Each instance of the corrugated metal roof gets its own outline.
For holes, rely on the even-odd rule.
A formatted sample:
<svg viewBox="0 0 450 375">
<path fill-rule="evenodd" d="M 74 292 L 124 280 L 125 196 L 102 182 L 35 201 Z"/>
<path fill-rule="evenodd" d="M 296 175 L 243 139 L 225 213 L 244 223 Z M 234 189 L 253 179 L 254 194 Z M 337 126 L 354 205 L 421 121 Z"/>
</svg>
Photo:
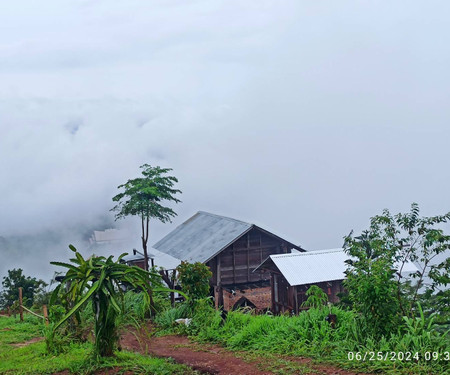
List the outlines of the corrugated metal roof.
<svg viewBox="0 0 450 375">
<path fill-rule="evenodd" d="M 338 280 L 342 280 L 346 277 L 344 273 L 347 265 L 344 261 L 348 259 L 348 255 L 343 252 L 342 249 L 332 249 L 334 250 L 315 251 L 293 254 L 289 254 L 271 255 L 270 258 L 286 279 L 291 286 L 309 284 L 328 281 Z"/>
<path fill-rule="evenodd" d="M 157 249 L 151 248 L 150 250 L 154 256 L 154 261 L 155 265 L 157 268 L 161 267 L 168 270 L 173 269 L 174 269 L 182 262 L 178 259 L 174 258 L 174 257 L 159 251 Z"/>
<path fill-rule="evenodd" d="M 252 228 L 252 224 L 247 223 L 234 219 L 200 211 L 156 243 L 153 248 L 170 255 L 181 260 L 185 260 L 189 262 L 206 262 Z"/>
<path fill-rule="evenodd" d="M 270 258 L 286 279 L 291 286 L 302 285 L 337 280 L 341 280 L 345 279 L 345 272 L 348 266 L 345 262 L 350 257 L 341 249 L 310 251 L 311 252 L 272 255 L 256 269 L 261 267 Z M 404 265 L 402 274 L 406 274 L 417 271 L 417 267 L 411 262 L 408 262 Z"/>
</svg>

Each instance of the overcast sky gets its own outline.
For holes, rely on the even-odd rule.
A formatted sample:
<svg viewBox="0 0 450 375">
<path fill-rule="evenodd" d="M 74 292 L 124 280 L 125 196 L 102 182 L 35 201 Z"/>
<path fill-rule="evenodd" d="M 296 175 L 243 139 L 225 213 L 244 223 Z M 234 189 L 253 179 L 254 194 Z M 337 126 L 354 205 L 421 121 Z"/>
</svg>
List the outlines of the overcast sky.
<svg viewBox="0 0 450 375">
<path fill-rule="evenodd" d="M 67 257 L 67 243 L 76 242 L 89 230 L 102 229 L 113 221 L 111 199 L 118 191 L 116 186 L 139 175 L 139 165 L 146 163 L 172 168 L 183 194 L 173 224 L 154 224 L 151 229 L 152 244 L 200 209 L 256 223 L 308 249 L 341 247 L 343 235 L 366 228 L 370 218 L 388 207 L 392 212 L 407 211 L 412 202 L 418 202 L 424 216 L 449 212 L 450 58 L 448 17 L 450 5 L 447 1 L 225 1 L 49 0 L 41 2 L 19 0 L 0 4 L 0 236 L 7 238 L 39 238 L 40 243 L 2 255 L 0 278 L 8 269 L 22 267 L 27 273 L 48 279 L 49 261 Z M 133 221 L 120 223 L 133 227 Z"/>
</svg>

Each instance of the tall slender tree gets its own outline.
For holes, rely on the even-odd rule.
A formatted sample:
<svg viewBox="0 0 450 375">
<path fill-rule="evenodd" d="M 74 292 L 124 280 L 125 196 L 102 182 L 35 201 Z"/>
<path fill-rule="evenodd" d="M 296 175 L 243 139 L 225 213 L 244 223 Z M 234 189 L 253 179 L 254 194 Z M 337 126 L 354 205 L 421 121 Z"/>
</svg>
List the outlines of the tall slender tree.
<svg viewBox="0 0 450 375">
<path fill-rule="evenodd" d="M 171 218 L 177 215 L 171 208 L 161 205 L 166 201 L 171 201 L 177 203 L 182 202 L 174 196 L 182 191 L 174 188 L 175 183 L 178 183 L 177 178 L 166 174 L 173 170 L 169 168 L 153 167 L 147 164 L 140 166 L 143 177 L 128 180 L 125 184 L 119 185 L 118 188 L 124 190 L 111 199 L 118 204 L 110 210 L 116 212 L 115 216 L 116 220 L 124 218 L 128 216 L 138 216 L 141 221 L 141 238 L 144 257 L 145 269 L 148 270 L 148 255 L 147 246 L 149 235 L 149 223 L 150 219 L 156 219 L 164 223 L 171 222 Z"/>
</svg>

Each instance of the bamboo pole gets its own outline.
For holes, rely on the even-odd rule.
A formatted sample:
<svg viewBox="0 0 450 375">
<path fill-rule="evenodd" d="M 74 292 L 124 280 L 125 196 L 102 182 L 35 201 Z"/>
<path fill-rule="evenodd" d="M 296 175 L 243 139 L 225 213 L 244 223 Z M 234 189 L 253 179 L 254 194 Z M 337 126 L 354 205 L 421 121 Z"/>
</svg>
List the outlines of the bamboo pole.
<svg viewBox="0 0 450 375">
<path fill-rule="evenodd" d="M 37 317 L 42 318 L 40 319 L 45 319 L 45 317 L 34 312 L 30 310 L 24 306 L 23 305 L 23 309 L 32 314 L 36 316 Z"/>
<path fill-rule="evenodd" d="M 43 313 L 45 321 L 45 323 L 48 327 L 49 322 L 48 315 L 47 305 L 43 305 Z"/>
<path fill-rule="evenodd" d="M 20 321 L 22 321 L 24 320 L 23 315 L 23 288 L 21 287 L 19 287 L 19 307 L 20 317 Z"/>
</svg>

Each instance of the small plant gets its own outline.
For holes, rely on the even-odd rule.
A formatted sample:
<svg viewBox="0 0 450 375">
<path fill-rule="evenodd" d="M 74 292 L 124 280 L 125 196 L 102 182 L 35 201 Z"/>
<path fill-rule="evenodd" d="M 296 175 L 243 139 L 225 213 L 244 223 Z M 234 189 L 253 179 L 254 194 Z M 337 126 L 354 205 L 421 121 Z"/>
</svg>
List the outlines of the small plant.
<svg viewBox="0 0 450 375">
<path fill-rule="evenodd" d="M 327 304 L 328 300 L 328 297 L 326 293 L 319 287 L 315 285 L 311 285 L 305 293 L 308 297 L 306 301 L 302 303 L 301 307 L 319 308 Z"/>
</svg>

